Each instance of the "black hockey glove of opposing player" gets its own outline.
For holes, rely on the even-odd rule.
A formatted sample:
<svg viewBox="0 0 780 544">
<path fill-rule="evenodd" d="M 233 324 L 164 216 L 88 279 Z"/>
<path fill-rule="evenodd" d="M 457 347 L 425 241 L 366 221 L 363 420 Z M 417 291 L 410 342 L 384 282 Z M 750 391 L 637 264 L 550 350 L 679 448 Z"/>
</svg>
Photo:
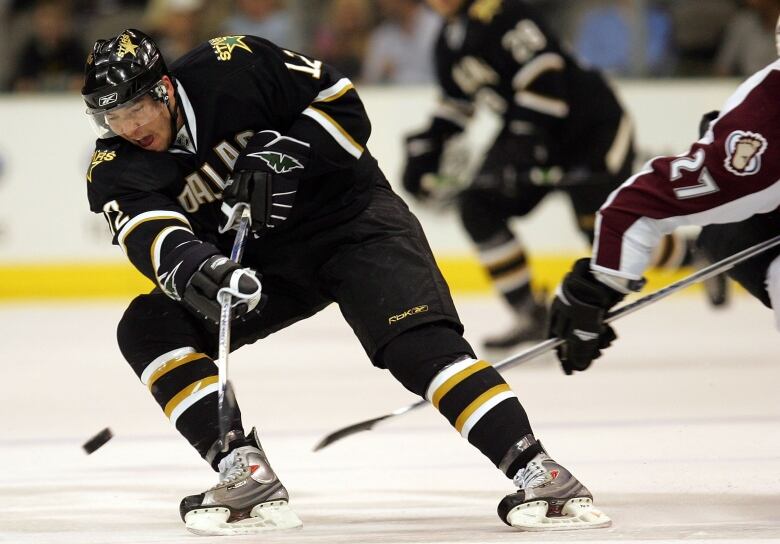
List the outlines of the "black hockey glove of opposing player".
<svg viewBox="0 0 780 544">
<path fill-rule="evenodd" d="M 220 255 L 214 255 L 206 260 L 191 277 L 184 290 L 182 302 L 192 310 L 214 323 L 219 323 L 221 310 L 220 297 L 228 293 L 232 298 L 232 315 L 234 319 L 253 311 L 259 311 L 264 301 L 260 280 L 261 276 L 253 270 L 241 266 L 228 258 Z"/>
<path fill-rule="evenodd" d="M 280 226 L 290 217 L 298 188 L 299 179 L 305 168 L 310 152 L 310 147 L 308 143 L 284 136 L 277 132 L 268 130 L 257 133 L 249 141 L 245 149 L 239 154 L 234 167 L 234 173 L 224 190 L 222 210 L 226 217 L 224 225 L 220 229 L 221 233 L 237 226 L 241 213 L 241 204 L 249 204 L 252 218 L 252 227 L 256 232 Z"/>
<path fill-rule="evenodd" d="M 577 261 L 571 271 L 567 274 L 559 287 L 551 307 L 550 314 L 549 337 L 557 337 L 567 341 L 556 349 L 558 358 L 562 364 L 564 372 L 569 376 L 575 371 L 585 371 L 595 359 L 601 356 L 601 350 L 609 346 L 616 337 L 613 329 L 604 322 L 608 310 L 620 301 L 624 295 L 598 281 L 591 273 L 589 259 L 585 258 Z"/>
</svg>

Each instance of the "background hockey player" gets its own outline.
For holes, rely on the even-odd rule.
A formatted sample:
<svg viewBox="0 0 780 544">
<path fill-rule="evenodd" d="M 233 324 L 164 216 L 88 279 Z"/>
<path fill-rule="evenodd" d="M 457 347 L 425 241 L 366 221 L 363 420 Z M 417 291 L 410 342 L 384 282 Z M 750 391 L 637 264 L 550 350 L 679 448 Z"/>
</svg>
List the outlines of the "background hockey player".
<svg viewBox="0 0 780 544">
<path fill-rule="evenodd" d="M 491 365 L 477 359 L 462 334 L 463 328 L 418 222 L 391 188 L 366 147 L 371 125 L 352 83 L 323 63 L 249 35 L 214 38 L 182 57 L 168 69 L 152 39 L 137 30 L 127 30 L 111 39 L 97 41 L 87 61 L 83 96 L 99 138 L 86 178 L 91 211 L 105 214 L 114 238 L 135 267 L 157 285 L 153 292 L 135 298 L 118 324 L 118 344 L 126 360 L 178 430 L 221 477 L 215 488 L 184 498 L 179 509 L 188 529 L 200 534 L 233 534 L 299 526 L 301 522 L 288 505 L 288 493 L 271 468 L 254 430 L 246 435 L 238 411 L 226 441 L 230 451 L 221 452 L 217 411 L 218 370 L 213 362 L 217 342 L 218 292 L 229 289 L 234 298 L 232 349 L 255 342 L 336 302 L 373 364 L 386 369 L 408 389 L 430 400 L 452 425 L 521 489 L 502 500 L 498 513 L 506 523 L 524 529 L 590 528 L 608 526 L 611 520 L 593 507 L 590 493 L 567 470 L 549 458 L 535 438 L 521 402 Z M 243 201 L 251 204 L 253 233 L 241 265 L 226 258 L 232 243 L 236 209 Z M 312 364 L 327 364 L 327 353 Z"/>
<path fill-rule="evenodd" d="M 719 114 L 705 118 L 703 134 L 685 154 L 654 159 L 613 193 L 598 213 L 593 258 L 578 260 L 559 287 L 551 309 L 550 335 L 568 340 L 556 352 L 567 374 L 586 369 L 615 338 L 614 330 L 603 322 L 605 314 L 627 294 L 641 288 L 643 271 L 648 267 L 651 252 L 664 234 L 684 225 L 708 225 L 702 231 L 699 242 L 712 260 L 720 260 L 780 233 L 780 155 L 775 150 L 780 143 L 780 109 L 777 98 L 780 88 L 780 61 L 776 61 L 744 82 L 727 101 Z M 774 309 L 777 328 L 780 329 L 780 249 L 773 248 L 739 265 L 730 272 L 731 276 L 767 306 Z"/>
<path fill-rule="evenodd" d="M 508 225 L 510 218 L 528 214 L 556 187 L 565 192 L 571 202 L 579 229 L 592 240 L 594 214 L 611 191 L 630 174 L 634 157 L 631 122 L 601 74 L 581 67 L 563 48 L 535 11 L 522 0 L 428 0 L 429 4 L 447 19 L 436 44 L 435 59 L 442 99 L 427 130 L 407 138 L 407 162 L 403 178 L 404 188 L 423 200 L 430 194 L 423 177 L 438 171 L 445 142 L 465 128 L 478 97 L 504 119 L 502 127 L 473 182 L 459 195 L 458 208 L 462 222 L 478 251 L 481 262 L 517 318 L 510 331 L 485 341 L 487 348 L 503 348 L 544 337 L 546 317 L 545 302 L 534 299 L 525 246 Z"/>
</svg>

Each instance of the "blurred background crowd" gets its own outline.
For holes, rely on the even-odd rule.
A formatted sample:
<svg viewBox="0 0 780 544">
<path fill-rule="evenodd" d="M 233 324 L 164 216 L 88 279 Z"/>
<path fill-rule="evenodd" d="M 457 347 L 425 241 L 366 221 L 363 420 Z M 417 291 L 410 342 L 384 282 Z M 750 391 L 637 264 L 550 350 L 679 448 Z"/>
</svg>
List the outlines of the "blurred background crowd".
<svg viewBox="0 0 780 544">
<path fill-rule="evenodd" d="M 156 37 L 169 63 L 200 42 L 214 36 L 253 34 L 333 64 L 355 82 L 369 84 L 424 84 L 433 81 L 432 48 L 442 21 L 426 7 L 424 0 L 0 0 L 0 57 L 0 79 L 3 91 L 20 92 L 78 91 L 84 60 L 95 39 L 114 35 L 126 27 L 140 28 Z M 582 60 L 616 77 L 667 77 L 746 76 L 777 58 L 774 27 L 780 12 L 780 0 L 531 0 L 566 45 Z"/>
</svg>

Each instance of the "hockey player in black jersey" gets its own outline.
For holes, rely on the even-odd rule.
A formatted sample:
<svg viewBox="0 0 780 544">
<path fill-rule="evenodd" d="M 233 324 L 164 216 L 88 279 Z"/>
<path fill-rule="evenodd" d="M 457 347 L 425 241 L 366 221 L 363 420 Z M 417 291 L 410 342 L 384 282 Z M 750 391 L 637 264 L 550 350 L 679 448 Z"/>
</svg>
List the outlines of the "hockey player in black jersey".
<svg viewBox="0 0 780 544">
<path fill-rule="evenodd" d="M 551 460 L 534 436 L 521 402 L 491 365 L 478 359 L 462 336 L 463 328 L 419 224 L 390 186 L 366 146 L 371 126 L 352 82 L 319 61 L 251 36 L 226 36 L 213 39 L 180 58 L 168 69 L 152 39 L 137 30 L 127 30 L 111 39 L 97 41 L 87 61 L 83 93 L 89 117 L 99 136 L 86 178 L 91 211 L 104 214 L 117 244 L 136 268 L 156 284 L 155 290 L 132 300 L 117 328 L 118 343 L 125 358 L 179 432 L 221 477 L 217 486 L 182 500 L 180 511 L 187 528 L 199 534 L 240 534 L 298 526 L 302 523 L 289 507 L 289 494 L 271 467 L 254 430 L 246 434 L 238 410 L 228 437 L 228 453 L 221 452 L 217 411 L 217 368 L 213 361 L 217 348 L 218 292 L 229 289 L 235 300 L 231 349 L 241 348 L 337 302 L 373 364 L 386 369 L 408 389 L 430 400 L 452 425 L 520 488 L 501 502 L 498 513 L 507 524 L 523 529 L 576 529 L 609 526 L 610 520 L 593 506 L 591 494 L 565 468 Z M 251 203 L 252 231 L 241 265 L 228 259 L 237 204 Z"/>
<path fill-rule="evenodd" d="M 480 260 L 518 319 L 511 330 L 485 342 L 487 348 L 507 348 L 524 341 L 544 338 L 546 309 L 532 294 L 526 251 L 518 236 L 508 227 L 509 218 L 528 215 L 552 190 L 560 189 L 569 197 L 579 228 L 592 243 L 594 214 L 606 198 L 630 173 L 634 156 L 631 122 L 606 82 L 598 72 L 581 67 L 562 47 L 534 10 L 521 0 L 427 0 L 446 20 L 435 49 L 436 69 L 442 97 L 429 128 L 407 139 L 407 162 L 402 183 L 408 191 L 422 199 L 430 196 L 425 174 L 438 172 L 445 142 L 463 130 L 472 114 L 477 98 L 492 108 L 503 118 L 503 126 L 470 186 L 459 195 L 458 206 L 462 222 L 477 248 Z"/>
</svg>

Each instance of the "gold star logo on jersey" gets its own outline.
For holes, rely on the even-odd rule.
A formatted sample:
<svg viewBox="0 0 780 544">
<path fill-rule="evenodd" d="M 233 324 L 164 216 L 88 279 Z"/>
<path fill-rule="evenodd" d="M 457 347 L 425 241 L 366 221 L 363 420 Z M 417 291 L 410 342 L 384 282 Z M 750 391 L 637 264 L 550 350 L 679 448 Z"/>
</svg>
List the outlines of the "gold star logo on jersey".
<svg viewBox="0 0 780 544">
<path fill-rule="evenodd" d="M 123 59 L 126 55 L 130 54 L 135 57 L 138 45 L 134 44 L 133 43 L 129 35 L 125 33 L 120 36 L 118 53 Z"/>
<path fill-rule="evenodd" d="M 477 0 L 469 9 L 469 14 L 472 18 L 480 21 L 485 24 L 490 23 L 500 9 L 503 2 L 503 0 Z"/>
<path fill-rule="evenodd" d="M 251 49 L 243 40 L 246 36 L 224 36 L 209 40 L 217 56 L 220 61 L 228 61 L 232 59 L 232 54 L 235 48 L 243 49 L 251 53 Z"/>
</svg>

